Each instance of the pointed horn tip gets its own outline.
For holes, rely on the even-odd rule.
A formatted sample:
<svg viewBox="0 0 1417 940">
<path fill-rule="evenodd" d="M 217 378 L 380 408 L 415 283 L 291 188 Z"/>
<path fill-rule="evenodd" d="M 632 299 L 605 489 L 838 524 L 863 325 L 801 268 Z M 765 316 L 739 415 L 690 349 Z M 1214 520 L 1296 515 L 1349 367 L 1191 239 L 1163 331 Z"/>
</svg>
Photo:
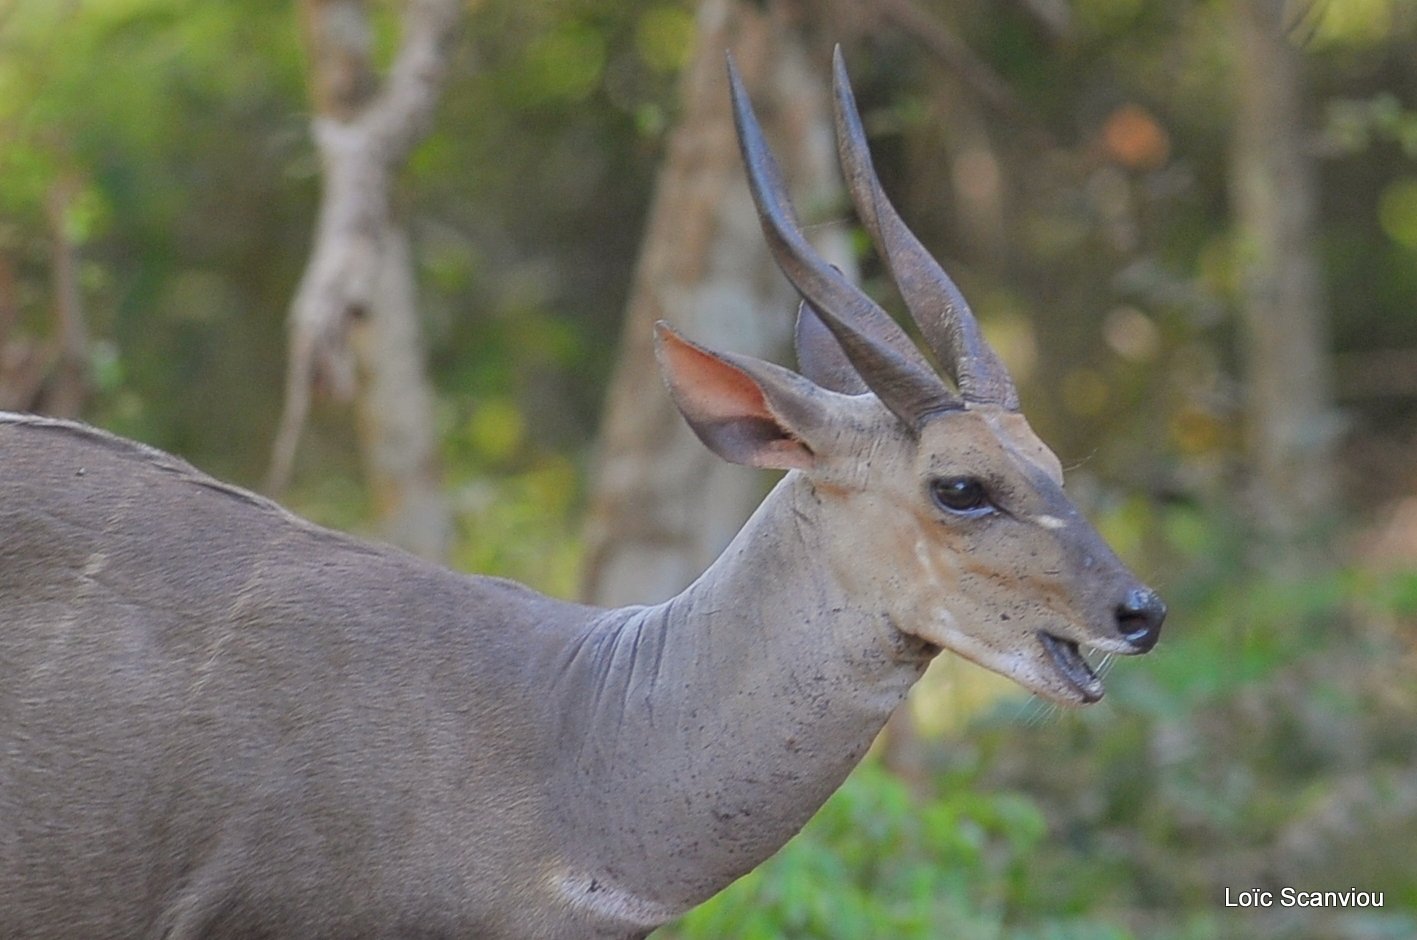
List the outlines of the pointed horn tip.
<svg viewBox="0 0 1417 940">
<path fill-rule="evenodd" d="M 725 60 L 725 68 L 729 79 L 730 87 L 736 91 L 741 90 L 743 85 L 741 73 L 737 65 L 735 55 L 731 49 L 726 49 L 724 54 Z"/>
<path fill-rule="evenodd" d="M 744 144 L 744 124 L 755 120 L 752 109 L 751 100 L 731 50 L 726 53 L 726 68 L 733 119 L 740 145 Z"/>
<path fill-rule="evenodd" d="M 839 56 L 834 60 L 832 107 L 838 158 L 854 202 L 862 209 L 859 188 L 863 183 L 872 190 L 872 197 L 867 204 L 874 202 L 880 189 L 864 126 L 843 58 Z"/>
<path fill-rule="evenodd" d="M 833 54 L 833 61 L 832 65 L 834 98 L 837 104 L 850 103 L 854 108 L 855 102 L 854 93 L 850 81 L 848 71 L 840 45 L 838 45 Z"/>
</svg>

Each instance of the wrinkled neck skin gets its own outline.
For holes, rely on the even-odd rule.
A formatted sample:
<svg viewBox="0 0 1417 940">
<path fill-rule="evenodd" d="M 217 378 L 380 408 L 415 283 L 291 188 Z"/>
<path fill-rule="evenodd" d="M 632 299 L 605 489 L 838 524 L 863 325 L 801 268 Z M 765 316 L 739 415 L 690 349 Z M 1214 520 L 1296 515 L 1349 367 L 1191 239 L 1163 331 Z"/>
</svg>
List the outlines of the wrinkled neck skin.
<svg viewBox="0 0 1417 940">
<path fill-rule="evenodd" d="M 552 874 L 570 904 L 626 924 L 654 927 L 712 895 L 767 858 L 793 836 L 847 776 L 936 650 L 897 631 L 880 612 L 854 608 L 823 559 L 820 496 L 806 478 L 794 471 L 777 486 L 718 561 L 686 591 L 661 605 L 611 610 L 591 624 L 563 660 L 557 688 L 568 704 L 564 743 L 565 821 L 586 851 Z"/>
</svg>

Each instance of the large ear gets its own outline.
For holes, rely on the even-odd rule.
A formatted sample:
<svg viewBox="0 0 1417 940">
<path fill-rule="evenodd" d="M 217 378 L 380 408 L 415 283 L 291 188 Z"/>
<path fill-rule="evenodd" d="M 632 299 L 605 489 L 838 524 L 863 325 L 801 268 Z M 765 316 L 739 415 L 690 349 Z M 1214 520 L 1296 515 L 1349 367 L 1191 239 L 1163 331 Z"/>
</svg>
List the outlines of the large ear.
<svg viewBox="0 0 1417 940">
<path fill-rule="evenodd" d="M 689 342 L 662 321 L 655 326 L 656 356 L 676 404 L 699 439 L 719 456 L 731 462 L 759 468 L 784 469 L 810 469 L 817 458 L 810 441 L 819 437 L 827 419 L 825 393 L 811 382 L 786 369 L 755 358 L 715 352 Z"/>
</svg>

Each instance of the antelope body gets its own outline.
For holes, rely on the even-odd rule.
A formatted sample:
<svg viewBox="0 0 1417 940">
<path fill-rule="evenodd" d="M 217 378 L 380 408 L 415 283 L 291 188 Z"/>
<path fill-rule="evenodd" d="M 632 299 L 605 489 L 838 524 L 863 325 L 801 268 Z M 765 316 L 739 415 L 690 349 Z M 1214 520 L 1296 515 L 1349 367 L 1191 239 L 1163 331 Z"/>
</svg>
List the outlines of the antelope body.
<svg viewBox="0 0 1417 940">
<path fill-rule="evenodd" d="M 953 286 L 909 233 L 878 189 L 839 58 L 836 95 L 842 159 L 858 210 L 955 388 L 942 381 L 889 318 L 806 248 L 735 72 L 730 69 L 745 160 L 773 252 L 806 299 L 797 328 L 802 375 L 764 362 L 705 350 L 661 328 L 660 361 L 679 407 L 704 442 L 728 460 L 789 471 L 720 559 L 686 591 L 662 605 L 605 610 L 549 599 L 508 581 L 456 575 L 396 551 L 324 530 L 164 454 L 72 422 L 0 414 L 0 934 L 6 937 L 271 938 L 445 937 L 520 938 L 639 937 L 713 894 L 778 850 L 838 786 L 931 658 L 947 647 L 1063 704 L 1093 702 L 1103 690 L 1077 649 L 1138 653 L 1153 646 L 1165 608 L 1119 562 L 1062 493 L 1059 464 L 1018 413 L 1013 387 Z"/>
</svg>

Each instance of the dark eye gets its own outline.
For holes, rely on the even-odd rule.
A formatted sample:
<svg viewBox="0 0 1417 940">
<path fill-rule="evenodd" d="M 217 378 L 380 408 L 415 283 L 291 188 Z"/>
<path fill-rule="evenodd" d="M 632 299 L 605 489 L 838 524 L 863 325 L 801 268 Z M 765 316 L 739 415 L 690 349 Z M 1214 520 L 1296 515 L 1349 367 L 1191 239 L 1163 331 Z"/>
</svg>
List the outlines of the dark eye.
<svg viewBox="0 0 1417 940">
<path fill-rule="evenodd" d="M 934 500 L 940 508 L 951 513 L 969 515 L 979 515 L 992 509 L 986 490 L 982 482 L 973 477 L 948 477 L 935 479 L 931 483 L 931 493 Z"/>
</svg>

